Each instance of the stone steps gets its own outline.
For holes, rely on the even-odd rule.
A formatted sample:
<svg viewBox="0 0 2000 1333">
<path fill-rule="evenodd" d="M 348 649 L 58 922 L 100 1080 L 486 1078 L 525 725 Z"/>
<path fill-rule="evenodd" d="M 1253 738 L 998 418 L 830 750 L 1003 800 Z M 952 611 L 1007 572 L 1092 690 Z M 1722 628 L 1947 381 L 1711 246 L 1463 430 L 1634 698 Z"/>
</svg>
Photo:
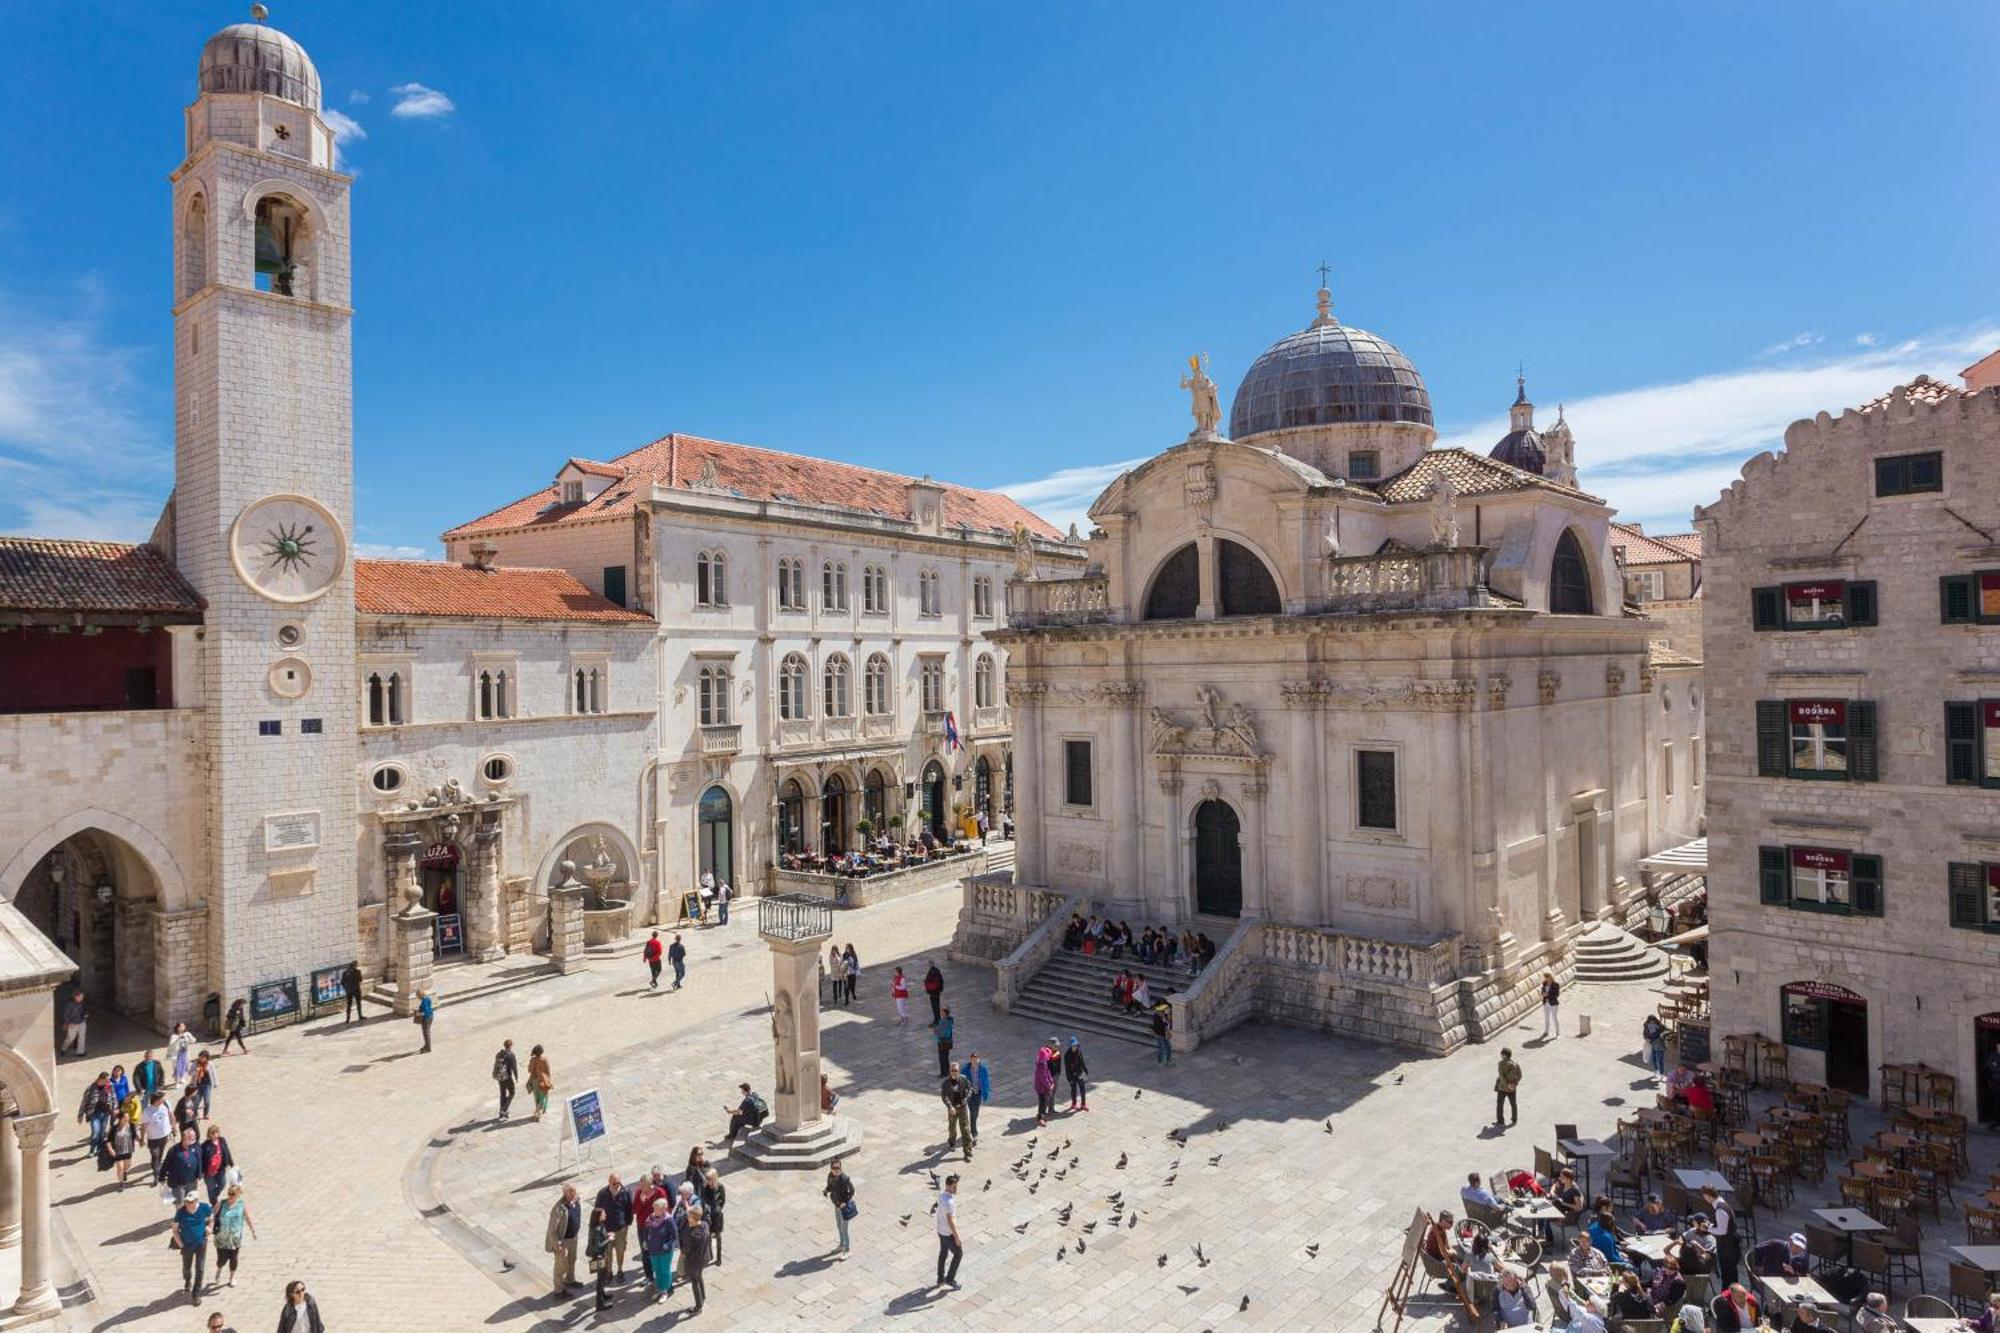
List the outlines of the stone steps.
<svg viewBox="0 0 2000 1333">
<path fill-rule="evenodd" d="M 1119 970 L 1144 974 L 1155 1000 L 1182 989 L 1190 981 L 1185 970 L 1141 963 L 1131 957 L 1119 960 L 1060 951 L 1024 985 L 1011 1010 L 1017 1016 L 1048 1024 L 1051 1036 L 1061 1037 L 1083 1031 L 1149 1046 L 1153 1043 L 1150 1018 L 1141 1014 L 1127 1014 L 1114 1006 L 1110 998 L 1111 985 Z"/>
<path fill-rule="evenodd" d="M 1605 984 L 1645 981 L 1668 974 L 1670 964 L 1665 954 L 1648 946 L 1631 934 L 1617 927 L 1601 924 L 1574 942 L 1575 981 Z"/>
<path fill-rule="evenodd" d="M 803 1170 L 822 1169 L 835 1157 L 844 1157 L 859 1150 L 862 1139 L 861 1126 L 850 1117 L 828 1116 L 789 1135 L 780 1136 L 773 1126 L 768 1125 L 738 1138 L 730 1154 L 753 1168 L 768 1170 Z"/>
<path fill-rule="evenodd" d="M 553 960 L 539 955 L 528 956 L 492 965 L 462 964 L 438 968 L 432 973 L 431 988 L 434 1006 L 438 1008 L 503 993 L 560 975 Z M 375 982 L 366 993 L 366 1000 L 388 1006 L 395 1005 L 397 992 L 393 982 L 385 978 Z"/>
</svg>

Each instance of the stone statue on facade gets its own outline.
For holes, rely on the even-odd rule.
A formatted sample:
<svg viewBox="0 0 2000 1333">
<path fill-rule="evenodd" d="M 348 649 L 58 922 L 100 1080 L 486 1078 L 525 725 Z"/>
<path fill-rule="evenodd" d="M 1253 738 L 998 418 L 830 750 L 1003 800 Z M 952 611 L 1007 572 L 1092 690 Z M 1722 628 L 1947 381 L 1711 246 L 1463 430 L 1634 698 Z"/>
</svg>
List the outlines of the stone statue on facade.
<svg viewBox="0 0 2000 1333">
<path fill-rule="evenodd" d="M 1460 542 L 1460 531 L 1456 509 L 1457 489 L 1448 475 L 1441 473 L 1432 485 L 1430 493 L 1432 546 L 1443 548 L 1456 548 Z"/>
<path fill-rule="evenodd" d="M 1025 524 L 1017 524 L 1013 534 L 1015 577 L 1024 580 L 1032 580 L 1035 576 L 1035 554 L 1032 535 Z"/>
<path fill-rule="evenodd" d="M 1215 436 L 1220 422 L 1220 408 L 1216 383 L 1206 374 L 1204 356 L 1189 356 L 1190 373 L 1181 378 L 1180 387 L 1190 393 L 1196 436 Z"/>
<path fill-rule="evenodd" d="M 1324 541 L 1326 554 L 1330 557 L 1339 557 L 1341 553 L 1339 530 L 1339 516 L 1337 511 L 1327 515 L 1324 524 Z"/>
</svg>

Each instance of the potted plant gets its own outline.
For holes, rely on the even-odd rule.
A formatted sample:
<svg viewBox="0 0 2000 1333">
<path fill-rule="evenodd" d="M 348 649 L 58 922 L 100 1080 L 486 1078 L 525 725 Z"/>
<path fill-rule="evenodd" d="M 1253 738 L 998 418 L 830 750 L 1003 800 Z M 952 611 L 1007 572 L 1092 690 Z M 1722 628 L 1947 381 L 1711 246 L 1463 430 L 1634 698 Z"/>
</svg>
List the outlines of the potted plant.
<svg viewBox="0 0 2000 1333">
<path fill-rule="evenodd" d="M 867 840 L 873 831 L 873 821 L 864 815 L 856 823 L 857 832 L 863 840 Z"/>
</svg>

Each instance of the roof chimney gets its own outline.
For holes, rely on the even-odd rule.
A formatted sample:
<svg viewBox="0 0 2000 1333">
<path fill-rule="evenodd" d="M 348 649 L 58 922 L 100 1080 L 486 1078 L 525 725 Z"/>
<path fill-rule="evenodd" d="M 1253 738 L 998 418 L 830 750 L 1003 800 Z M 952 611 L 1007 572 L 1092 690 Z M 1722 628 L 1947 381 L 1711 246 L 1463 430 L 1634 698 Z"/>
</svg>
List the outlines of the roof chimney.
<svg viewBox="0 0 2000 1333">
<path fill-rule="evenodd" d="M 480 571 L 491 572 L 498 554 L 498 547 L 488 542 L 477 542 L 469 547 L 470 567 Z"/>
</svg>

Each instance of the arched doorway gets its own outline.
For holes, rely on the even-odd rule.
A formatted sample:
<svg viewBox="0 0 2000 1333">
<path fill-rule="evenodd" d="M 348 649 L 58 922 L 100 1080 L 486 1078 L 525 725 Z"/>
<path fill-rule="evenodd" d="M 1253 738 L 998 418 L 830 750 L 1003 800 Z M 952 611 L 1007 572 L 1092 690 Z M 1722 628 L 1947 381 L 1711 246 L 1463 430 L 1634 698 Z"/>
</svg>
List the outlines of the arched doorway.
<svg viewBox="0 0 2000 1333">
<path fill-rule="evenodd" d="M 887 781 L 881 769 L 870 769 L 863 781 L 863 816 L 869 823 L 871 836 L 883 836 L 887 831 Z"/>
<path fill-rule="evenodd" d="M 804 820 L 804 792 L 797 779 L 789 779 L 781 786 L 778 807 L 778 844 L 780 852 L 797 854 L 805 850 Z"/>
<path fill-rule="evenodd" d="M 1981 1122 L 1990 1125 L 2000 1122 L 2000 1012 L 1982 1014 L 1975 1020 L 1977 1115 Z"/>
<path fill-rule="evenodd" d="M 1593 603 L 1588 562 L 1573 530 L 1565 529 L 1558 541 L 1552 558 L 1548 596 L 1548 609 L 1553 614 L 1593 615 Z"/>
<path fill-rule="evenodd" d="M 1240 826 L 1236 812 L 1222 800 L 1209 799 L 1197 806 L 1194 813 L 1196 910 L 1203 914 L 1233 917 L 1241 915 L 1242 900 Z"/>
<path fill-rule="evenodd" d="M 933 759 L 924 769 L 921 791 L 923 825 L 940 841 L 948 840 L 946 822 L 949 813 L 946 776 L 943 766 Z"/>
<path fill-rule="evenodd" d="M 121 839 L 98 828 L 86 828 L 63 838 L 27 868 L 13 897 L 14 906 L 41 933 L 77 964 L 76 978 L 92 1004 L 149 1017 L 154 1004 L 154 944 L 150 908 L 159 903 L 160 887 L 146 859 Z"/>
<path fill-rule="evenodd" d="M 823 786 L 821 813 L 821 850 L 829 856 L 846 852 L 846 831 L 848 815 L 848 791 L 841 774 L 829 774 Z"/>
<path fill-rule="evenodd" d="M 718 883 L 733 882 L 733 803 L 727 791 L 719 786 L 712 786 L 702 793 L 698 806 L 698 873 L 712 874 Z"/>
<path fill-rule="evenodd" d="M 992 766 L 987 757 L 982 754 L 975 759 L 974 768 L 975 809 L 985 814 L 990 824 L 995 821 L 995 811 L 993 807 Z"/>
</svg>

